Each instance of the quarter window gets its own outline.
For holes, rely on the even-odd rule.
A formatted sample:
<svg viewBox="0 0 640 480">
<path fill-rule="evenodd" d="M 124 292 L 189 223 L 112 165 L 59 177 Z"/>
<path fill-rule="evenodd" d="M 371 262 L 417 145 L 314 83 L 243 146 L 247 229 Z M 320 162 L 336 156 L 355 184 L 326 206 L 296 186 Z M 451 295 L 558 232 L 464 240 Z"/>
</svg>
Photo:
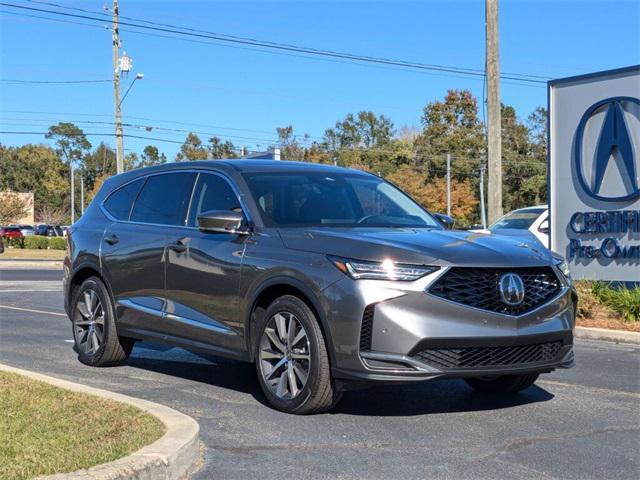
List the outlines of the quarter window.
<svg viewBox="0 0 640 480">
<path fill-rule="evenodd" d="M 189 216 L 188 226 L 196 226 L 197 222 L 197 218 L 201 213 L 212 210 L 233 211 L 242 212 L 241 207 L 237 196 L 226 180 L 217 175 L 209 174 L 200 174 L 194 193 Z"/>
<path fill-rule="evenodd" d="M 130 183 L 112 193 L 106 200 L 104 204 L 105 209 L 116 219 L 125 221 L 129 219 L 129 215 L 133 204 L 138 193 L 144 181 L 143 177 Z"/>
<path fill-rule="evenodd" d="M 196 175 L 192 173 L 177 173 L 154 175 L 149 177 L 136 201 L 131 214 L 131 221 L 146 223 L 170 225 L 184 225 L 194 180 Z"/>
</svg>

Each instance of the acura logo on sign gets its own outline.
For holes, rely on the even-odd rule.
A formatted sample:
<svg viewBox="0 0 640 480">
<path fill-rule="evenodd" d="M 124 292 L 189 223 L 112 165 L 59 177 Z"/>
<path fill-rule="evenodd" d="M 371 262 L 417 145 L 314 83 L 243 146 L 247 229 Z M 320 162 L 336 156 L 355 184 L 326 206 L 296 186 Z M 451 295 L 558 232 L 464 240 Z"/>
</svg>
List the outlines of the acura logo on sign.
<svg viewBox="0 0 640 480">
<path fill-rule="evenodd" d="M 622 201 L 640 198 L 640 190 L 638 176 L 638 149 L 640 145 L 633 145 L 637 141 L 629 127 L 627 119 L 636 119 L 640 121 L 640 100 L 633 97 L 613 97 L 598 102 L 591 106 L 584 114 L 578 126 L 576 134 L 574 155 L 577 179 L 584 192 L 594 199 L 605 201 Z M 604 113 L 604 118 L 595 145 L 595 149 L 584 141 L 585 131 L 594 117 Z M 603 193 L 603 183 L 606 184 L 606 176 L 612 174 L 614 168 L 618 172 L 624 188 L 619 194 Z M 636 112 L 629 112 L 633 107 Z"/>
<path fill-rule="evenodd" d="M 523 281 L 521 277 L 514 273 L 506 273 L 500 277 L 498 286 L 501 299 L 507 306 L 517 306 L 523 302 L 525 295 L 525 290 Z"/>
</svg>

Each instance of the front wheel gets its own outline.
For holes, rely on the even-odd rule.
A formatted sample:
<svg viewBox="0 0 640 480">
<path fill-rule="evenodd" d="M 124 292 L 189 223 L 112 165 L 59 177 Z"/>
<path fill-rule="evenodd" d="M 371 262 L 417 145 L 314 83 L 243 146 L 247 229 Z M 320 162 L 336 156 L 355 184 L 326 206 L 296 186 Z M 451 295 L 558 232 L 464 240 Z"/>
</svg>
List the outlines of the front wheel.
<svg viewBox="0 0 640 480">
<path fill-rule="evenodd" d="M 515 393 L 523 390 L 533 385 L 540 374 L 522 374 L 518 375 L 505 375 L 492 378 L 469 378 L 464 380 L 469 386 L 478 391 L 484 393 Z"/>
<path fill-rule="evenodd" d="M 116 329 L 114 309 L 110 296 L 104 283 L 98 277 L 91 277 L 84 281 L 74 294 L 71 306 L 71 316 L 75 345 L 79 359 L 82 363 L 92 366 L 111 366 L 124 363 L 128 357 L 135 342 L 131 339 L 118 336 Z"/>
<path fill-rule="evenodd" d="M 279 410 L 289 413 L 302 414 L 319 413 L 330 409 L 339 399 L 341 395 L 335 388 L 331 376 L 329 358 L 324 337 L 314 314 L 304 301 L 294 296 L 286 295 L 275 300 L 267 309 L 258 326 L 258 339 L 255 353 L 257 373 L 261 387 L 270 404 Z"/>
</svg>

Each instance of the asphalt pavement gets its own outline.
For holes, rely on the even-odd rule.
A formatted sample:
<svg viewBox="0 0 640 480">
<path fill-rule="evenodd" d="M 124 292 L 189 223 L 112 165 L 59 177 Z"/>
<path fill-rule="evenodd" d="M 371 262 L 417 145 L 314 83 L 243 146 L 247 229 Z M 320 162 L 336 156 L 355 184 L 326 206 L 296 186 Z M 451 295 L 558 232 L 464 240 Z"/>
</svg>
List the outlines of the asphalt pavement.
<svg viewBox="0 0 640 480">
<path fill-rule="evenodd" d="M 383 386 L 348 393 L 331 413 L 311 416 L 291 416 L 269 409 L 260 391 L 252 365 L 189 353 L 180 349 L 137 343 L 126 366 L 98 369 L 79 364 L 73 348 L 70 323 L 64 314 L 60 282 L 61 272 L 48 270 L 0 270 L 0 362 L 161 403 L 190 415 L 200 422 L 205 464 L 193 479 L 225 478 L 295 479 L 308 478 L 356 479 L 412 479 L 416 478 L 457 479 L 640 479 L 640 347 L 592 341 L 576 341 L 576 368 L 543 376 L 535 386 L 511 397 L 482 395 L 469 389 L 462 381 L 448 380 L 401 386 Z"/>
</svg>

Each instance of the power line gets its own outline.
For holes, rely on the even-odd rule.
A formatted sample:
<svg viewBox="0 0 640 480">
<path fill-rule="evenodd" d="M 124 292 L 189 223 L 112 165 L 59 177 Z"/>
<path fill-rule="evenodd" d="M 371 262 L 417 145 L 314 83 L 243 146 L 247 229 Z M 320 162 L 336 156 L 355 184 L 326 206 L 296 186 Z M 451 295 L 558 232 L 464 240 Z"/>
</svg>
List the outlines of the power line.
<svg viewBox="0 0 640 480">
<path fill-rule="evenodd" d="M 480 70 L 442 65 L 424 64 L 424 63 L 363 55 L 306 47 L 223 34 L 169 24 L 160 23 L 129 17 L 120 17 L 130 21 L 121 21 L 120 25 L 148 30 L 192 37 L 210 39 L 229 43 L 253 46 L 264 48 L 331 58 L 335 58 L 358 62 L 403 67 L 412 69 L 451 73 L 477 77 L 481 77 L 485 74 Z M 52 14 L 66 17 L 77 18 L 94 21 L 104 22 L 105 18 L 94 17 L 95 11 L 91 15 L 77 14 L 2 2 L 1 5 L 6 7 Z M 502 78 L 510 80 L 542 84 L 546 84 L 547 77 L 542 77 L 517 73 L 505 73 Z M 132 22 L 148 23 L 147 25 Z"/>
<path fill-rule="evenodd" d="M 104 83 L 108 83 L 112 80 L 30 80 L 8 79 L 0 79 L 0 82 L 4 83 L 23 84 L 83 84 Z"/>
</svg>

